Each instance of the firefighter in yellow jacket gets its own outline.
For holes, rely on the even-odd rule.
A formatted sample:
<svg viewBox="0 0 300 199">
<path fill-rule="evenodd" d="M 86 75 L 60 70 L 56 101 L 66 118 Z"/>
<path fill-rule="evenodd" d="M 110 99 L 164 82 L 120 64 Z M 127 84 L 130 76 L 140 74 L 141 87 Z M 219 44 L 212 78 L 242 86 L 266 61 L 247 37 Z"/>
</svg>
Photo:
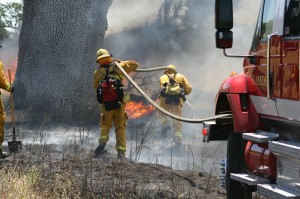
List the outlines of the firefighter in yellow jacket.
<svg viewBox="0 0 300 199">
<path fill-rule="evenodd" d="M 118 158 L 122 159 L 125 158 L 126 146 L 126 131 L 127 115 L 125 109 L 126 104 L 129 100 L 129 96 L 125 94 L 122 99 L 118 100 L 116 104 L 111 105 L 110 103 L 101 103 L 100 133 L 99 144 L 95 151 L 95 156 L 97 157 L 104 153 L 105 146 L 109 139 L 109 131 L 114 123 L 116 138 L 116 149 L 118 153 Z M 111 68 L 105 67 L 110 65 L 115 61 L 106 49 L 99 49 L 97 53 L 97 62 L 99 66 L 94 73 L 94 79 L 93 83 L 96 90 L 103 79 L 105 79 L 107 74 L 110 73 L 116 78 L 122 81 L 125 76 L 122 73 L 117 67 Z M 118 62 L 124 70 L 128 73 L 136 70 L 138 66 L 137 62 L 131 60 L 127 61 L 118 61 Z M 107 93 L 103 93 L 104 96 Z"/>
<path fill-rule="evenodd" d="M 182 116 L 182 106 L 185 100 L 185 96 L 191 93 L 192 89 L 191 85 L 185 76 L 179 73 L 178 74 L 174 65 L 171 64 L 167 66 L 168 68 L 160 78 L 159 82 L 160 82 L 161 93 L 160 100 L 160 106 L 166 110 L 178 116 Z M 172 120 L 174 133 L 173 131 L 173 138 L 175 142 L 175 148 L 180 149 L 182 141 L 182 125 L 180 121 L 173 119 Z M 162 129 L 162 137 L 165 138 L 167 137 L 167 132 L 171 129 L 167 118 L 165 115 L 161 115 Z"/>
<path fill-rule="evenodd" d="M 2 144 L 4 140 L 4 133 L 5 115 L 4 107 L 3 105 L 1 93 L 0 94 L 0 159 L 6 158 L 4 157 L 7 155 L 3 154 L 2 148 Z M 3 68 L 3 64 L 0 60 L 0 88 L 8 92 L 13 92 L 14 89 L 13 86 L 8 83 L 5 78 Z"/>
</svg>

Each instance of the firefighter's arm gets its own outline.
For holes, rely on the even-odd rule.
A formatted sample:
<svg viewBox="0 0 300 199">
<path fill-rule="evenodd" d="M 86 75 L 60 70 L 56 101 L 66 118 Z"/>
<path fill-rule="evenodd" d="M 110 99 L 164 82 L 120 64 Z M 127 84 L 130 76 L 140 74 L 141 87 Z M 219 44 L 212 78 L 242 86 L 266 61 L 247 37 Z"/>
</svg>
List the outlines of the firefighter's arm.
<svg viewBox="0 0 300 199">
<path fill-rule="evenodd" d="M 96 90 L 98 85 L 99 81 L 97 81 L 97 75 L 96 71 L 94 72 L 93 85 L 95 90 Z"/>
<path fill-rule="evenodd" d="M 100 78 L 100 74 L 98 70 L 97 69 L 94 73 L 93 84 L 95 91 L 97 89 L 99 82 L 101 79 Z"/>
<path fill-rule="evenodd" d="M 0 88 L 6 90 L 8 92 L 12 92 L 13 90 L 13 88 L 5 79 L 3 68 L 3 64 L 0 60 Z"/>
<path fill-rule="evenodd" d="M 191 93 L 192 89 L 191 85 L 185 76 L 183 76 L 183 87 L 186 95 L 189 95 Z"/>
<path fill-rule="evenodd" d="M 162 75 L 160 78 L 159 83 L 160 81 L 160 88 L 161 86 L 161 89 L 164 84 L 169 82 L 169 79 L 167 75 Z"/>
<path fill-rule="evenodd" d="M 129 61 L 125 61 L 121 63 L 121 65 L 126 72 L 129 73 L 136 70 L 137 69 L 139 65 L 136 61 L 130 60 Z"/>
</svg>

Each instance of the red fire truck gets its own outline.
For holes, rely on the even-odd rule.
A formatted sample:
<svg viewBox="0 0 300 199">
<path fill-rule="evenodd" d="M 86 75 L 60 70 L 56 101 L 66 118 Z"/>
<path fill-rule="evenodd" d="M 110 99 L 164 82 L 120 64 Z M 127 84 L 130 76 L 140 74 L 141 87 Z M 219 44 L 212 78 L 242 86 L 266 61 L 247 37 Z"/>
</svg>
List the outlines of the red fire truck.
<svg viewBox="0 0 300 199">
<path fill-rule="evenodd" d="M 225 56 L 243 58 L 243 73 L 226 78 L 219 89 L 216 98 L 215 114 L 231 114 L 230 117 L 216 119 L 215 121 L 205 122 L 203 128 L 204 142 L 227 140 L 226 175 L 226 182 L 227 198 L 231 199 L 252 198 L 252 192 L 271 198 L 300 198 L 300 109 L 299 66 L 300 53 L 299 49 L 300 41 L 300 0 L 262 0 L 261 6 L 251 46 L 248 54 L 244 55 L 227 54 L 226 49 L 232 47 L 233 35 L 231 30 L 233 26 L 233 15 L 232 0 L 215 0 L 215 7 L 216 47 L 222 49 Z"/>
</svg>

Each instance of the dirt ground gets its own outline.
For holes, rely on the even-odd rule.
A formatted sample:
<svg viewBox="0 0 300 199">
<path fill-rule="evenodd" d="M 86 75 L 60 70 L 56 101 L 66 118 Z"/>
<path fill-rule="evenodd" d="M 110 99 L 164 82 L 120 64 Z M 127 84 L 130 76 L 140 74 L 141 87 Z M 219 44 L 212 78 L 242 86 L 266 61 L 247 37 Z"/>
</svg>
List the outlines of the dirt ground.
<svg viewBox="0 0 300 199">
<path fill-rule="evenodd" d="M 127 142 L 128 147 L 125 161 L 119 161 L 116 157 L 114 145 L 115 139 L 112 135 L 107 146 L 108 152 L 100 158 L 94 158 L 94 152 L 99 134 L 99 127 L 80 127 L 70 128 L 66 127 L 50 128 L 46 126 L 40 126 L 36 129 L 26 129 L 26 127 L 17 127 L 18 139 L 22 141 L 23 147 L 21 151 L 8 157 L 5 161 L 0 162 L 0 175 L 16 173 L 18 178 L 22 175 L 31 181 L 24 184 L 32 184 L 32 192 L 40 198 L 86 198 L 90 199 L 103 198 L 186 198 L 220 199 L 226 198 L 225 188 L 220 185 L 220 179 L 217 173 L 219 161 L 223 154 L 219 147 L 208 145 L 202 146 L 202 141 L 197 136 L 184 139 L 184 154 L 177 156 L 172 150 L 172 143 L 167 140 L 161 140 L 156 137 L 157 129 L 146 125 L 130 129 Z M 3 178 L 1 183 L 10 184 L 15 183 L 15 178 L 3 183 Z M 0 188 L 0 194 L 4 192 L 4 187 Z M 6 140 L 10 139 L 11 135 L 7 134 Z M 4 151 L 8 151 L 7 146 L 4 145 Z M 31 176 L 35 176 L 34 181 Z M 31 197 L 21 197 L 26 199 Z"/>
<path fill-rule="evenodd" d="M 93 151 L 87 150 L 74 145 L 69 145 L 64 151 L 58 150 L 55 145 L 26 145 L 19 153 L 9 156 L 6 160 L 1 162 L 1 172 L 10 172 L 14 171 L 28 173 L 33 173 L 33 167 L 38 174 L 39 178 L 34 185 L 36 194 L 41 195 L 45 198 L 52 198 L 53 194 L 64 190 L 64 195 L 70 198 L 195 198 L 218 199 L 225 198 L 226 193 L 224 188 L 220 186 L 219 177 L 205 173 L 201 173 L 196 171 L 180 170 L 174 170 L 169 167 L 158 164 L 137 163 L 127 159 L 123 161 L 118 160 L 114 155 L 107 153 L 103 156 L 99 158 L 93 158 Z"/>
<path fill-rule="evenodd" d="M 122 163 L 114 160 L 112 162 L 105 166 L 108 170 L 102 172 L 107 174 L 111 179 L 118 180 L 122 180 L 126 184 L 124 190 L 131 192 L 132 197 L 147 198 L 212 198 L 225 198 L 225 189 L 219 186 L 219 179 L 215 176 L 211 176 L 207 174 L 194 171 L 187 171 L 173 170 L 168 167 L 156 164 L 136 163 L 126 161 Z M 106 189 L 109 187 L 104 187 L 102 188 Z M 96 161 L 95 164 L 100 163 Z"/>
</svg>

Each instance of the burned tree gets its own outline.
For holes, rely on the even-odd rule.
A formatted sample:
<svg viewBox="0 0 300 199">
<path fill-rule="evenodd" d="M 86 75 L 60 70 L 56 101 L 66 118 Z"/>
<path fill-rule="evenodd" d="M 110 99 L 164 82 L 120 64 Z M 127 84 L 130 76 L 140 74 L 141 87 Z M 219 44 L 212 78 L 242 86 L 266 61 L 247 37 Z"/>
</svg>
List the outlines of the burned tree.
<svg viewBox="0 0 300 199">
<path fill-rule="evenodd" d="M 98 113 L 96 101 L 92 84 L 93 72 L 97 66 L 95 62 L 97 49 L 101 47 L 107 27 L 107 11 L 113 0 L 80 0 L 72 1 L 50 0 L 24 0 L 23 17 L 23 23 L 21 29 L 19 41 L 19 52 L 15 83 L 15 97 L 16 109 L 20 111 L 24 111 L 33 117 L 42 118 L 44 114 L 50 115 L 50 119 L 58 121 L 78 121 L 94 119 L 98 121 L 98 117 L 93 117 Z"/>
</svg>

